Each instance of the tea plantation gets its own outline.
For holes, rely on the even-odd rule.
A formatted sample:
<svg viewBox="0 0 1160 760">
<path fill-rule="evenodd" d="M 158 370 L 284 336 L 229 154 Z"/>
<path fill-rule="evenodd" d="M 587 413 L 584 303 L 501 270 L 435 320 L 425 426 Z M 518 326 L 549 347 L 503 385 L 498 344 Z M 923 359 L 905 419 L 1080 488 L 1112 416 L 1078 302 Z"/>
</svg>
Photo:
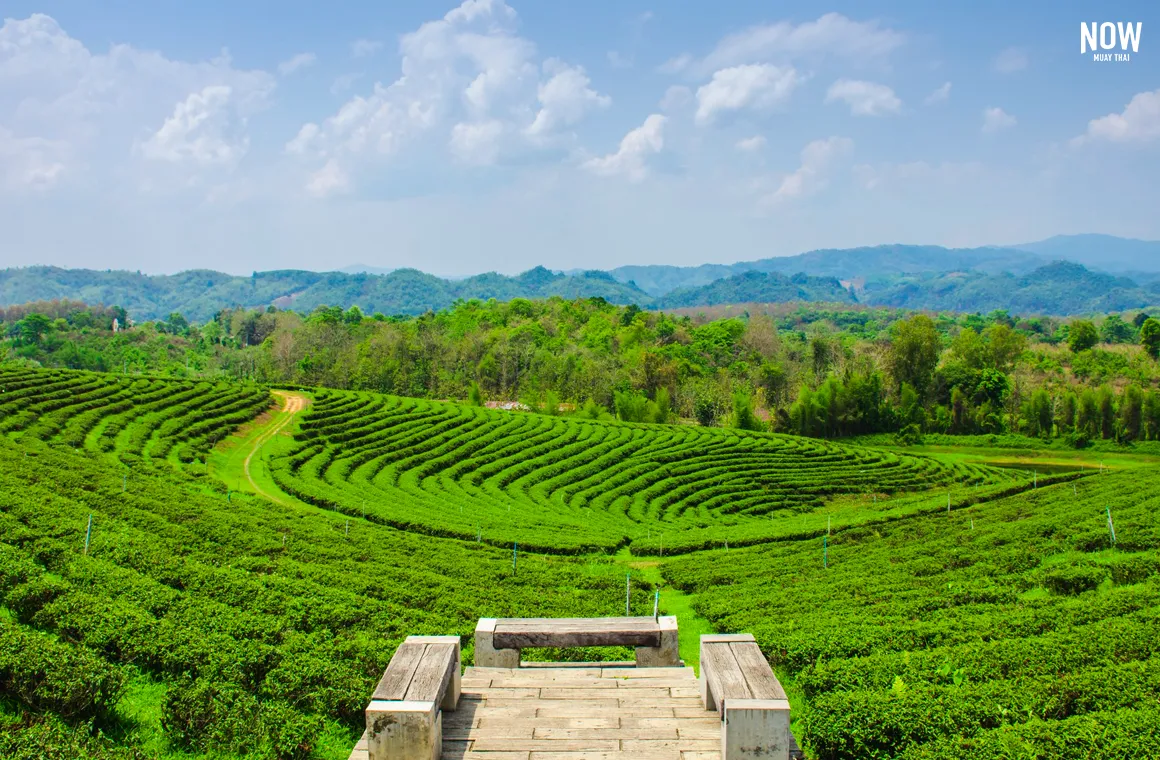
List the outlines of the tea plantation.
<svg viewBox="0 0 1160 760">
<path fill-rule="evenodd" d="M 281 503 L 238 492 L 204 465 L 211 450 L 275 406 L 269 390 L 255 386 L 0 367 L 0 758 L 344 758 L 358 734 L 366 699 L 396 646 L 409 633 L 459 633 L 471 661 L 470 634 L 478 617 L 623 615 L 625 564 L 653 565 L 718 631 L 751 630 L 791 691 L 797 734 L 811 757 L 1152 757 L 1160 754 L 1153 732 L 1160 719 L 1160 673 L 1155 660 L 1160 624 L 1160 475 L 1146 470 L 1045 476 L 805 439 L 713 428 L 615 423 L 517 413 L 363 393 L 315 390 L 310 407 L 262 449 L 263 464 Z M 651 586 L 637 575 L 634 613 L 651 614 Z M 616 650 L 555 653 L 573 657 L 625 656 Z"/>
</svg>

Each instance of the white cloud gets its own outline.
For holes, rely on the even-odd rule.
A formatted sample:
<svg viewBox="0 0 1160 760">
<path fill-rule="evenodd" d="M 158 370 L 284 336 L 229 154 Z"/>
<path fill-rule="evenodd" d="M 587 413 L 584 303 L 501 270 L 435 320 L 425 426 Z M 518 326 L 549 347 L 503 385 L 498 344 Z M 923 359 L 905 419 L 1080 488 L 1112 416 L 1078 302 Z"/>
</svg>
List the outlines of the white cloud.
<svg viewBox="0 0 1160 760">
<path fill-rule="evenodd" d="M 212 85 L 192 94 L 176 105 L 172 114 L 152 136 L 139 145 L 145 158 L 175 163 L 188 161 L 195 164 L 208 165 L 216 164 L 234 165 L 248 149 L 248 138 L 231 134 L 230 104 L 232 92 L 229 86 Z"/>
<path fill-rule="evenodd" d="M 1012 47 L 1004 50 L 997 55 L 993 62 L 993 67 L 996 72 L 1007 74 L 1023 70 L 1028 67 L 1028 60 L 1026 52 L 1019 48 Z"/>
<path fill-rule="evenodd" d="M 65 171 L 65 145 L 37 137 L 19 138 L 0 125 L 0 188 L 17 191 L 43 190 L 55 185 Z"/>
<path fill-rule="evenodd" d="M 803 80 L 792 67 L 781 67 L 768 64 L 757 65 L 747 64 L 724 69 L 715 72 L 710 82 L 698 88 L 696 95 L 698 104 L 695 120 L 698 124 L 710 124 L 720 112 L 735 111 L 745 108 L 768 109 L 784 101 Z"/>
<path fill-rule="evenodd" d="M 583 167 L 596 174 L 606 176 L 623 175 L 633 182 L 639 182 L 647 176 L 646 157 L 659 153 L 664 147 L 663 133 L 666 117 L 659 114 L 649 115 L 642 125 L 628 132 L 622 140 L 617 152 L 601 157 L 591 159 L 584 163 Z"/>
<path fill-rule="evenodd" d="M 1103 140 L 1122 143 L 1144 143 L 1160 138 L 1160 89 L 1136 94 L 1121 113 L 1112 113 L 1089 122 L 1085 135 L 1076 138 L 1071 142 L 1077 146 L 1088 140 Z"/>
<path fill-rule="evenodd" d="M 853 115 L 874 116 L 900 112 L 901 102 L 890 87 L 873 82 L 843 79 L 839 79 L 833 83 L 827 91 L 826 103 L 841 100 L 848 104 Z"/>
<path fill-rule="evenodd" d="M 947 101 L 952 87 L 952 83 L 948 81 L 941 86 L 930 93 L 924 101 L 926 105 L 931 105 Z"/>
<path fill-rule="evenodd" d="M 761 150 L 766 144 L 766 138 L 761 135 L 757 135 L 739 140 L 735 144 L 735 148 L 744 152 L 755 152 Z"/>
<path fill-rule="evenodd" d="M 663 73 L 676 73 L 687 70 L 702 76 L 722 68 L 757 62 L 778 62 L 823 56 L 834 56 L 856 61 L 872 60 L 884 57 L 902 45 L 906 39 L 902 33 L 882 26 L 878 21 L 854 21 L 839 13 L 827 13 L 816 20 L 795 25 L 789 22 L 753 26 L 746 30 L 726 37 L 701 61 L 695 63 L 688 54 L 675 58 L 662 68 Z"/>
<path fill-rule="evenodd" d="M 306 52 L 295 55 L 288 59 L 278 64 L 278 70 L 280 74 L 285 75 L 291 74 L 299 70 L 313 65 L 316 61 L 316 55 L 310 52 Z"/>
<path fill-rule="evenodd" d="M 836 164 L 853 150 L 853 141 L 848 138 L 837 136 L 810 142 L 801 152 L 801 163 L 797 170 L 783 178 L 775 191 L 762 199 L 762 205 L 770 206 L 779 205 L 793 199 L 814 194 L 823 189 L 828 183 L 828 175 Z"/>
<path fill-rule="evenodd" d="M 499 153 L 499 143 L 504 131 L 504 124 L 497 120 L 490 120 L 478 123 L 458 123 L 452 129 L 449 144 L 451 151 L 462 160 L 470 164 L 485 165 L 494 163 Z"/>
<path fill-rule="evenodd" d="M 583 68 L 552 59 L 538 65 L 536 46 L 516 33 L 517 15 L 503 0 L 465 0 L 459 7 L 401 37 L 399 47 L 401 76 L 389 84 L 375 83 L 371 92 L 351 97 L 335 114 L 309 128 L 287 144 L 285 151 L 320 160 L 335 161 L 355 183 L 369 153 L 386 156 L 438 129 L 447 129 L 450 136 L 446 147 L 458 158 L 475 163 L 494 161 L 501 151 L 518 148 L 513 138 L 523 137 L 522 149 L 526 151 L 554 146 L 563 130 L 576 124 L 592 111 L 607 107 L 611 99 L 597 92 Z"/>
<path fill-rule="evenodd" d="M 325 164 L 322 168 L 312 174 L 306 186 L 307 193 L 318 197 L 323 197 L 347 190 L 350 184 L 349 175 L 332 159 Z"/>
<path fill-rule="evenodd" d="M 363 58 L 373 56 L 383 47 L 383 43 L 379 41 L 364 39 L 358 39 L 351 43 L 350 48 L 352 57 L 359 58 Z"/>
<path fill-rule="evenodd" d="M 589 111 L 609 107 L 612 98 L 598 93 L 590 87 L 590 80 L 582 67 L 565 65 L 557 60 L 549 60 L 544 67 L 546 72 L 551 74 L 550 78 L 539 85 L 537 93 L 540 108 L 533 121 L 525 130 L 529 136 L 543 137 L 563 127 L 574 125 L 582 119 Z"/>
<path fill-rule="evenodd" d="M 274 77 L 263 71 L 245 71 L 234 68 L 228 54 L 204 62 L 184 62 L 122 44 L 114 44 L 103 54 L 93 53 L 48 15 L 36 14 L 24 19 L 6 19 L 0 27 L 0 124 L 4 124 L 6 146 L 21 145 L 20 151 L 0 150 L 0 173 L 8 187 L 22 176 L 25 182 L 42 188 L 67 182 L 90 183 L 107 193 L 114 178 L 136 188 L 163 165 L 169 165 L 167 177 L 175 188 L 197 183 L 203 172 L 233 165 L 246 150 L 248 117 L 264 107 L 275 85 Z M 149 182 L 155 190 L 164 186 Z"/>
<path fill-rule="evenodd" d="M 986 134 L 990 134 L 998 132 L 1016 125 L 1017 121 L 1015 117 L 1008 114 L 1001 108 L 997 107 L 989 107 L 983 110 L 983 122 L 982 131 Z"/>
</svg>

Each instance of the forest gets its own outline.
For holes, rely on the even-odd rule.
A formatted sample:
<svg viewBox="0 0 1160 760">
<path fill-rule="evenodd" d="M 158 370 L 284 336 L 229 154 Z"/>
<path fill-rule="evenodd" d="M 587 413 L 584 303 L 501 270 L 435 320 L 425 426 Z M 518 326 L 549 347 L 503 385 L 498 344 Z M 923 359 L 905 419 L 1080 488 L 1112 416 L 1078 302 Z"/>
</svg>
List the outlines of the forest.
<svg viewBox="0 0 1160 760">
<path fill-rule="evenodd" d="M 185 378 L 234 379 L 264 383 L 372 391 L 414 397 L 515 405 L 546 413 L 733 427 L 831 438 L 889 432 L 905 443 L 927 434 L 1022 434 L 1080 448 L 1094 441 L 1160 441 L 1160 321 L 1143 311 L 1105 314 L 1092 319 L 1016 318 L 1001 310 L 983 314 L 929 313 L 851 305 L 777 305 L 680 309 L 670 313 L 614 305 L 602 299 L 459 300 L 450 308 L 413 317 L 363 313 L 357 308 L 319 306 L 311 311 L 223 309 L 199 325 L 174 312 L 167 319 L 134 323 L 124 309 L 66 301 L 38 302 L 0 310 L 0 327 L 7 359 L 31 365 Z"/>
</svg>

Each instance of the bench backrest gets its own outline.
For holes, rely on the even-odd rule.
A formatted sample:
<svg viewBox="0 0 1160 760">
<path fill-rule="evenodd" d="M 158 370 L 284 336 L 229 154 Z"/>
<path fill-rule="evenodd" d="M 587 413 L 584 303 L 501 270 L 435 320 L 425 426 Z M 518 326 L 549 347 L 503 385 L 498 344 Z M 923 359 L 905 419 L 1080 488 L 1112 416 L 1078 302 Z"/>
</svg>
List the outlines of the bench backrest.
<svg viewBox="0 0 1160 760">
<path fill-rule="evenodd" d="M 630 646 L 635 647 L 659 647 L 661 643 L 661 625 L 655 617 L 577 618 L 502 618 L 495 621 L 493 646 L 498 649 L 516 649 L 544 647 Z"/>
</svg>

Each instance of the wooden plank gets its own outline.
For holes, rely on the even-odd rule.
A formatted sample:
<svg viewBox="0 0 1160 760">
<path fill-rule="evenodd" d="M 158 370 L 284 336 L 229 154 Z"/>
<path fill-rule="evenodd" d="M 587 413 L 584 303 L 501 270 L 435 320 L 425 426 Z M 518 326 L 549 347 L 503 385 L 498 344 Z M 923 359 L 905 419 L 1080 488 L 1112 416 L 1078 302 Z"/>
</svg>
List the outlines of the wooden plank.
<svg viewBox="0 0 1160 760">
<path fill-rule="evenodd" d="M 497 620 L 493 638 L 493 646 L 498 649 L 518 649 L 536 647 L 622 646 L 646 646 L 655 647 L 660 645 L 660 627 L 653 617 L 629 617 L 625 618 L 565 618 L 555 619 L 533 618 L 510 618 Z"/>
<path fill-rule="evenodd" d="M 429 701 L 440 702 L 453 676 L 453 671 L 456 666 L 455 655 L 455 646 L 451 644 L 426 644 L 426 649 L 413 675 L 404 699 L 412 701 Z"/>
<path fill-rule="evenodd" d="M 373 693 L 372 699 L 377 700 L 399 701 L 404 699 L 413 676 L 419 664 L 428 645 L 409 643 L 405 642 L 398 647 L 389 664 L 382 678 Z"/>
<path fill-rule="evenodd" d="M 777 699 L 787 699 L 786 693 L 774 675 L 767 661 L 756 643 L 733 643 L 728 645 L 732 651 L 737 662 L 746 680 L 754 699 L 770 700 Z"/>
<path fill-rule="evenodd" d="M 583 728 L 579 729 L 569 728 L 557 728 L 536 726 L 534 730 L 534 737 L 538 739 L 562 739 L 566 740 L 611 739 L 654 740 L 678 740 L 678 731 L 674 728 Z"/>
<path fill-rule="evenodd" d="M 709 682 L 709 687 L 715 699 L 719 712 L 723 711 L 726 699 L 750 699 L 753 695 L 728 643 L 702 645 L 701 668 Z"/>
<path fill-rule="evenodd" d="M 473 750 L 477 752 L 498 751 L 518 751 L 522 750 L 564 752 L 614 751 L 620 748 L 618 740 L 611 739 L 599 740 L 557 740 L 519 739 L 503 740 L 483 739 L 474 742 Z"/>
<path fill-rule="evenodd" d="M 615 630 L 639 629 L 644 630 L 657 630 L 660 626 L 652 616 L 637 617 L 573 618 L 504 618 L 496 620 L 495 631 L 503 629 L 520 629 L 527 630 L 537 628 L 551 629 L 560 628 L 581 628 Z"/>
</svg>

